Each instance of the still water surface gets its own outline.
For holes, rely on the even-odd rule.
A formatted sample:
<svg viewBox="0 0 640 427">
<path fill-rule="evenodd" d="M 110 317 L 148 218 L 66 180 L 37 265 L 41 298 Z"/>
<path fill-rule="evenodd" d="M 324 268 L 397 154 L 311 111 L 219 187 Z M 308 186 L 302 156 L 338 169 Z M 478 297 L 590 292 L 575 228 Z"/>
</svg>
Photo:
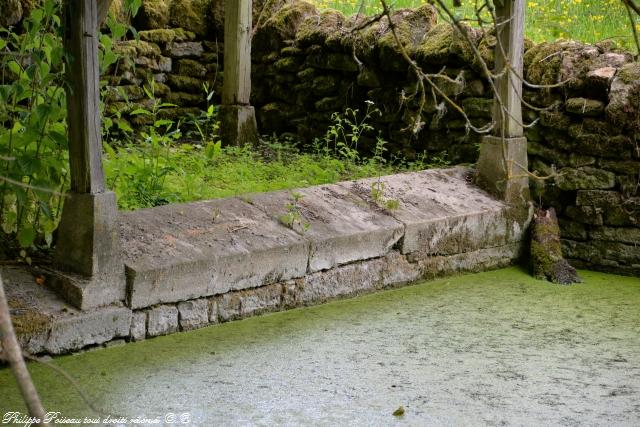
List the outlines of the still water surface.
<svg viewBox="0 0 640 427">
<path fill-rule="evenodd" d="M 108 413 L 126 418 L 141 417 L 164 420 L 167 413 L 186 416 L 187 425 L 414 425 L 418 426 L 499 425 L 575 425 L 640 426 L 640 279 L 581 271 L 586 283 L 565 287 L 537 281 L 515 267 L 502 270 L 445 279 L 343 301 L 259 317 L 127 345 L 58 358 L 53 361 L 75 377 L 94 402 Z M 62 411 L 65 416 L 78 418 L 92 415 L 70 386 L 56 374 L 43 367 L 30 366 L 48 410 Z M 0 413 L 24 410 L 8 370 L 0 370 Z M 402 418 L 391 415 L 401 405 L 406 409 Z"/>
</svg>

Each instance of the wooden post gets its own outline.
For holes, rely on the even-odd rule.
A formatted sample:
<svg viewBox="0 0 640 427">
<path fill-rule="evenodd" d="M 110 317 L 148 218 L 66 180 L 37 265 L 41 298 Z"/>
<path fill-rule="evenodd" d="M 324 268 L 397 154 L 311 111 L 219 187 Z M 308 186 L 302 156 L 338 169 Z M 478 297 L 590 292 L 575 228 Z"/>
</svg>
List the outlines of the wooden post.
<svg viewBox="0 0 640 427">
<path fill-rule="evenodd" d="M 251 46 L 252 24 L 252 0 L 229 0 L 225 5 L 224 42 L 224 62 L 222 104 L 220 111 L 221 125 L 221 136 L 223 143 L 243 145 L 243 144 L 257 142 L 258 136 L 254 109 L 250 105 L 251 79 Z"/>
<path fill-rule="evenodd" d="M 522 123 L 522 86 L 523 64 L 525 0 L 495 0 L 497 23 L 496 21 L 498 43 L 495 49 L 495 72 L 498 76 L 495 81 L 497 96 L 494 102 L 493 113 L 494 128 L 493 135 L 483 137 L 478 164 L 478 183 L 487 190 L 510 203 L 529 203 L 527 145 Z"/>
<path fill-rule="evenodd" d="M 523 136 L 521 98 L 522 100 L 522 81 L 520 77 L 523 72 L 524 34 L 524 0 L 502 0 L 502 5 L 495 8 L 498 21 L 497 37 L 504 50 L 504 55 L 497 45 L 495 55 L 495 69 L 497 73 L 507 68 L 509 64 L 517 73 L 510 71 L 496 78 L 495 82 L 502 105 L 496 102 L 494 106 L 493 119 L 496 124 L 493 134 L 500 137 L 504 136 L 510 138 Z M 510 113 L 502 115 L 501 108 Z"/>
<path fill-rule="evenodd" d="M 71 274 L 58 274 L 51 283 L 71 303 L 81 308 L 85 308 L 110 304 L 125 298 L 124 266 L 120 257 L 120 248 L 117 224 L 117 206 L 114 192 L 106 191 L 104 172 L 102 167 L 101 124 L 99 104 L 98 23 L 98 2 L 94 0 L 64 0 L 65 37 L 64 44 L 70 59 L 67 69 L 67 104 L 71 190 L 65 199 L 54 257 L 54 266 L 57 270 Z M 99 0 L 105 10 L 111 0 Z"/>
</svg>

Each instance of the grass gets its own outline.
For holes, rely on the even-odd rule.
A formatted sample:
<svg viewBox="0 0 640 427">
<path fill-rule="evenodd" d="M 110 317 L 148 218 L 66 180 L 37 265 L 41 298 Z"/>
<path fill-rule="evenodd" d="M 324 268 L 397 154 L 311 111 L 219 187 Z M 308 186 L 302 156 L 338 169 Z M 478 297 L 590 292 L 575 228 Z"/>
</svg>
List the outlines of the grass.
<svg viewBox="0 0 640 427">
<path fill-rule="evenodd" d="M 607 39 L 612 39 L 620 45 L 627 48 L 631 48 L 633 43 L 629 19 L 621 0 L 528 0 L 526 12 L 526 36 L 536 42 L 555 40 L 559 38 L 572 39 L 593 43 Z M 381 9 L 379 0 L 310 0 L 321 9 L 333 8 L 340 11 L 347 15 L 355 14 L 362 8 L 363 13 L 370 15 L 378 13 Z M 474 18 L 476 0 L 462 0 L 462 7 L 453 9 L 451 0 L 444 0 L 446 4 L 461 17 L 468 18 Z M 427 2 L 423 0 L 398 0 L 388 2 L 395 8 L 405 8 L 416 7 Z M 640 23 L 636 23 L 636 27 L 640 30 Z"/>
<path fill-rule="evenodd" d="M 104 163 L 108 184 L 117 194 L 120 208 L 129 210 L 165 204 L 226 197 L 248 193 L 297 188 L 393 173 L 402 171 L 421 170 L 428 166 L 422 158 L 411 162 L 402 161 L 382 162 L 374 158 L 346 159 L 335 153 L 320 150 L 302 151 L 289 142 L 262 141 L 258 147 L 221 147 L 213 153 L 199 145 L 178 144 L 168 147 L 159 155 L 150 147 L 139 143 L 108 150 L 104 159 Z"/>
</svg>

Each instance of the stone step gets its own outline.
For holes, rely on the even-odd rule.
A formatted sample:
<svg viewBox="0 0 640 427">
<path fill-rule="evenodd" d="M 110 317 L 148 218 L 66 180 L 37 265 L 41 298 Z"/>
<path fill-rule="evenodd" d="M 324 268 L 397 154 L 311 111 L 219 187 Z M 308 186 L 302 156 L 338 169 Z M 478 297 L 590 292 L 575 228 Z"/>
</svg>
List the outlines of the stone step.
<svg viewBox="0 0 640 427">
<path fill-rule="evenodd" d="M 442 170 L 430 170 L 293 190 L 249 195 L 240 197 L 151 208 L 121 214 L 120 222 L 128 289 L 128 304 L 134 309 L 226 293 L 304 277 L 312 273 L 363 260 L 385 256 L 395 247 L 415 261 L 434 256 L 457 254 L 519 242 L 528 220 L 527 213 L 513 210 L 470 183 L 471 170 L 461 167 Z"/>
<path fill-rule="evenodd" d="M 121 305 L 116 305 L 80 310 L 70 305 L 45 285 L 49 277 L 46 270 L 21 266 L 0 266 L 0 272 L 2 276 L 15 330 L 24 351 L 33 354 L 42 353 L 61 354 L 82 349 L 86 347 L 100 345 L 115 339 L 129 337 L 133 310 Z"/>
</svg>

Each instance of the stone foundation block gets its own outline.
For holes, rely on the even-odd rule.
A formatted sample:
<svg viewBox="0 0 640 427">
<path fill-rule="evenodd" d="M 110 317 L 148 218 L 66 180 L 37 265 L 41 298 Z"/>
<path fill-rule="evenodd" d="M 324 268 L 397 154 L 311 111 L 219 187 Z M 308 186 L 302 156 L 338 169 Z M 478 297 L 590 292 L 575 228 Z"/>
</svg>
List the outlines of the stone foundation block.
<svg viewBox="0 0 640 427">
<path fill-rule="evenodd" d="M 188 301 L 180 302 L 177 307 L 179 312 L 179 321 L 181 330 L 190 330 L 199 328 L 207 325 L 209 321 L 209 304 L 207 299 L 199 299 Z"/>
<path fill-rule="evenodd" d="M 59 354 L 80 349 L 89 345 L 102 344 L 115 338 L 128 336 L 130 332 L 132 311 L 123 307 L 106 307 L 77 314 L 79 315 L 55 319 L 51 321 L 51 330 L 45 348 L 48 353 Z"/>
<path fill-rule="evenodd" d="M 147 311 L 139 311 L 133 313 L 132 317 L 130 333 L 130 338 L 134 341 L 140 341 L 146 339 L 147 325 Z"/>
<path fill-rule="evenodd" d="M 164 305 L 158 306 L 151 309 L 147 312 L 147 335 L 150 337 L 169 334 L 178 331 L 178 310 L 175 306 Z"/>
</svg>

